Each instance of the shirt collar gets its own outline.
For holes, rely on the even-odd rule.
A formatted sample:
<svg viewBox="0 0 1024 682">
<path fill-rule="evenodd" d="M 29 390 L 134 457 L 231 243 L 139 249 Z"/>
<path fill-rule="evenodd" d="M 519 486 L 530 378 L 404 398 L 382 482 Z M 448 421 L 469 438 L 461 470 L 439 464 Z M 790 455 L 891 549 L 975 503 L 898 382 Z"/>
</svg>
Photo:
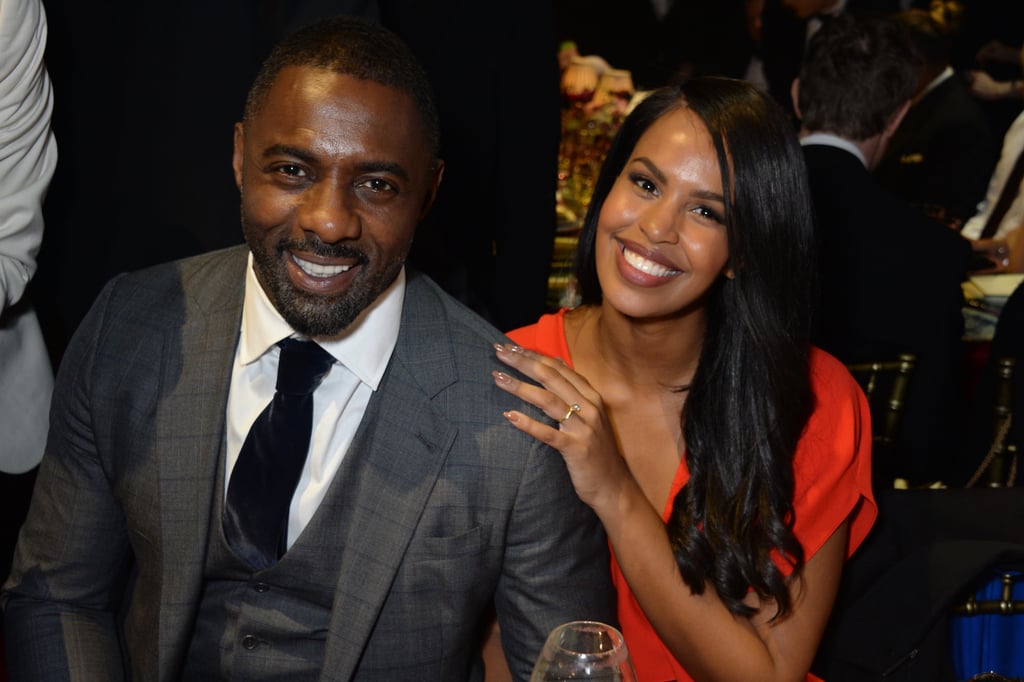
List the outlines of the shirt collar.
<svg viewBox="0 0 1024 682">
<path fill-rule="evenodd" d="M 862 151 L 853 143 L 841 137 L 828 133 L 817 132 L 805 135 L 800 140 L 800 144 L 804 146 L 815 145 L 829 146 L 845 150 L 857 157 L 866 169 L 867 167 L 867 162 Z"/>
<path fill-rule="evenodd" d="M 315 339 L 320 345 L 373 390 L 377 390 L 397 341 L 405 292 L 405 272 L 403 268 L 390 286 L 341 333 L 332 337 L 319 337 Z M 281 340 L 293 336 L 302 338 L 283 318 L 269 299 L 256 277 L 250 252 L 247 266 L 239 350 L 239 358 L 243 365 L 254 362 Z"/>
<path fill-rule="evenodd" d="M 955 72 L 951 66 L 947 66 L 942 72 L 931 81 L 915 99 L 915 102 L 920 100 L 929 92 L 950 78 L 954 76 Z"/>
</svg>

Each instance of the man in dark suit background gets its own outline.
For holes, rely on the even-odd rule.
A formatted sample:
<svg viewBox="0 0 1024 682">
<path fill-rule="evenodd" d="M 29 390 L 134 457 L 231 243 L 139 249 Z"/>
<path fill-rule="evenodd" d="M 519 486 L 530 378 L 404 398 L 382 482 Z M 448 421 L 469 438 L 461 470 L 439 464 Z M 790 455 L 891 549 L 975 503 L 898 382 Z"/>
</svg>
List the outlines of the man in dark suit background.
<svg viewBox="0 0 1024 682">
<path fill-rule="evenodd" d="M 904 32 L 889 20 L 863 20 L 844 15 L 829 22 L 811 39 L 799 78 L 793 86 L 793 99 L 802 124 L 801 133 L 816 215 L 819 246 L 820 298 L 815 315 L 815 343 L 847 363 L 893 358 L 900 353 L 913 353 L 918 359 L 906 402 L 899 441 L 900 461 L 887 463 L 894 474 L 918 484 L 945 477 L 959 440 L 963 392 L 958 377 L 961 362 L 962 302 L 961 284 L 970 254 L 970 244 L 956 232 L 931 219 L 879 188 L 870 173 L 884 154 L 889 141 L 909 107 L 918 76 L 917 58 Z"/>
<path fill-rule="evenodd" d="M 951 52 L 957 26 L 937 21 L 926 9 L 912 9 L 894 15 L 894 21 L 905 28 L 921 58 L 921 71 L 912 105 L 890 141 L 886 153 L 873 173 L 882 187 L 933 216 L 957 228 L 975 213 L 978 204 L 984 197 L 989 178 L 998 157 L 998 145 L 989 119 L 951 64 Z"/>
<path fill-rule="evenodd" d="M 50 434 L 13 570 L 2 591 L 9 670 L 15 679 L 319 679 L 323 680 L 482 679 L 480 641 L 491 613 L 496 611 L 511 669 L 525 680 L 549 630 L 570 619 L 614 620 L 606 541 L 595 515 L 577 499 L 560 456 L 506 424 L 509 396 L 493 384 L 495 330 L 405 263 L 416 226 L 430 208 L 442 176 L 437 115 L 426 76 L 406 46 L 377 24 L 329 19 L 295 35 L 276 48 L 257 78 L 235 133 L 233 165 L 247 244 L 116 277 L 104 290 L 73 338 L 59 371 Z M 275 472 L 281 452 L 259 429 L 298 393 L 289 348 L 298 344 L 319 369 L 305 419 L 307 439 L 294 493 Z M 262 532 L 254 522 L 273 497 L 283 498 L 283 513 Z"/>
<path fill-rule="evenodd" d="M 797 77 L 808 41 L 824 24 L 833 18 L 845 14 L 853 14 L 859 16 L 881 16 L 893 13 L 899 8 L 899 0 L 764 0 L 761 10 L 761 29 L 757 56 L 762 63 L 763 73 L 770 93 L 788 113 L 793 114 L 790 92 L 792 81 Z"/>
</svg>

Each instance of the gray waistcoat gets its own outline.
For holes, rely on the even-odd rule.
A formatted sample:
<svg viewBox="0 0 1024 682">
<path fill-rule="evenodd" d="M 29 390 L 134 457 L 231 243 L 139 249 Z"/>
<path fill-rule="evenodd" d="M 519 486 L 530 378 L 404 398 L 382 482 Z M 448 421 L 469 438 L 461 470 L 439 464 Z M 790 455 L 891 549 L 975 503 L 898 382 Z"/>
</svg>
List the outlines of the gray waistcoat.
<svg viewBox="0 0 1024 682">
<path fill-rule="evenodd" d="M 335 527 L 333 542 L 329 532 L 330 521 L 341 516 L 339 501 L 342 486 L 331 485 L 321 505 L 295 543 L 278 564 L 264 571 L 255 572 L 233 554 L 226 542 L 221 525 L 223 498 L 223 466 L 217 484 L 217 499 L 209 533 L 204 591 L 183 677 L 187 680 L 315 680 L 319 674 L 324 654 L 324 643 L 332 613 L 332 603 L 338 579 L 342 552 Z"/>
</svg>

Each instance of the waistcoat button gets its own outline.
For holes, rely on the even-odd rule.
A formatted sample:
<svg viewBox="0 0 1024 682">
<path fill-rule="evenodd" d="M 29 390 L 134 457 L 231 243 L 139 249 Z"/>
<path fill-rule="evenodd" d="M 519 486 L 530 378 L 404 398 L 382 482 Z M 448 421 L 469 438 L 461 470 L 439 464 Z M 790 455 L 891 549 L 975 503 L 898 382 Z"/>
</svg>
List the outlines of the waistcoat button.
<svg viewBox="0 0 1024 682">
<path fill-rule="evenodd" d="M 259 593 L 264 593 L 270 590 L 270 586 L 268 584 L 260 582 L 252 584 L 252 588 Z"/>
<path fill-rule="evenodd" d="M 241 642 L 243 647 L 248 650 L 252 650 L 256 648 L 259 644 L 258 640 L 255 636 L 251 635 L 246 635 Z"/>
</svg>

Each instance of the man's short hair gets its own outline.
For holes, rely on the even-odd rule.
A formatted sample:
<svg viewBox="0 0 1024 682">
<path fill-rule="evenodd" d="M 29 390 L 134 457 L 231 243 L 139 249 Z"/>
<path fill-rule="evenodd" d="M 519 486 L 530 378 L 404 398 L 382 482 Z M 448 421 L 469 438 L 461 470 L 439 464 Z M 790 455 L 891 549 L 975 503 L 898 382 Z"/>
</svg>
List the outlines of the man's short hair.
<svg viewBox="0 0 1024 682">
<path fill-rule="evenodd" d="M 899 108 L 913 96 L 919 78 L 921 62 L 904 28 L 892 20 L 883 18 L 856 19 L 847 13 L 829 20 L 810 40 L 800 69 L 798 103 L 803 126 L 811 132 L 828 132 L 853 141 L 862 141 L 881 133 Z"/>
<path fill-rule="evenodd" d="M 440 148 L 439 121 L 431 84 L 424 70 L 411 50 L 396 34 L 381 26 L 362 19 L 346 16 L 336 16 L 316 21 L 290 35 L 275 46 L 258 73 L 249 91 L 243 119 L 248 122 L 262 107 L 273 83 L 281 70 L 291 66 L 305 66 L 319 68 L 377 83 L 403 91 L 412 97 L 417 104 L 430 150 L 436 158 Z"/>
</svg>

